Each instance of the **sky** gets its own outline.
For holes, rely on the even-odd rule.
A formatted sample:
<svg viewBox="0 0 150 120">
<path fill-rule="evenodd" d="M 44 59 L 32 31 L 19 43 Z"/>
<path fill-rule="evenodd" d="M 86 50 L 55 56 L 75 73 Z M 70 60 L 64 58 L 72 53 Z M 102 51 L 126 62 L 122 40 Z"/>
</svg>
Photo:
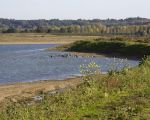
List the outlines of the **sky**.
<svg viewBox="0 0 150 120">
<path fill-rule="evenodd" d="M 0 0 L 0 18 L 17 19 L 27 19 L 25 20 L 34 19 L 108 19 L 106 18 L 122 19 L 132 17 L 139 17 L 150 18 L 150 0 Z"/>
</svg>

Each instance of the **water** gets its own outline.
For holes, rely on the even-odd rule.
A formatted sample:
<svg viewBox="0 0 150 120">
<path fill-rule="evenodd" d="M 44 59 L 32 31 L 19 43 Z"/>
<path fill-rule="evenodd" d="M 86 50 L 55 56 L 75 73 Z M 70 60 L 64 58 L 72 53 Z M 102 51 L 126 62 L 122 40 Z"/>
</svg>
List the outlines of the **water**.
<svg viewBox="0 0 150 120">
<path fill-rule="evenodd" d="M 51 45 L 0 45 L 0 84 L 7 83 L 26 82 L 40 80 L 49 80 L 47 79 L 56 80 L 60 80 L 74 76 L 80 75 L 80 65 L 85 64 L 87 64 L 94 61 L 95 62 L 100 66 L 102 72 L 107 72 L 110 67 L 110 66 L 115 65 L 114 67 L 118 69 L 122 68 L 127 64 L 131 66 L 135 66 L 138 65 L 138 61 L 132 60 L 128 60 L 125 62 L 119 62 L 122 60 L 118 58 L 117 57 L 114 61 L 114 58 L 101 57 L 101 58 L 97 57 L 93 58 L 77 57 L 72 56 L 68 57 L 63 57 L 67 54 L 64 52 L 54 52 L 44 51 L 45 48 L 53 47 L 57 45 L 55 45 L 49 44 Z"/>
</svg>

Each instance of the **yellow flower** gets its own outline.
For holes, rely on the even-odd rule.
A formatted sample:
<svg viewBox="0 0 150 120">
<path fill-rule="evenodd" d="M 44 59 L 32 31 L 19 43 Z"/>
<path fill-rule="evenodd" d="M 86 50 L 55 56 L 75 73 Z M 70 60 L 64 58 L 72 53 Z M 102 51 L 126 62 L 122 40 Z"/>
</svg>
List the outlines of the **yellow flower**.
<svg viewBox="0 0 150 120">
<path fill-rule="evenodd" d="M 104 96 L 107 97 L 109 96 L 108 93 L 105 92 Z"/>
</svg>

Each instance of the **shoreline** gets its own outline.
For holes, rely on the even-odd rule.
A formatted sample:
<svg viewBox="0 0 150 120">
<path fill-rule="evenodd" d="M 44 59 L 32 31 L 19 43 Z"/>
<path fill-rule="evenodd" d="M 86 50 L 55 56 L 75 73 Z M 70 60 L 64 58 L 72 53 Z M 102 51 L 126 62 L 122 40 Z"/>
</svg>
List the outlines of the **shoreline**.
<svg viewBox="0 0 150 120">
<path fill-rule="evenodd" d="M 92 57 L 90 56 L 94 57 L 92 56 L 97 57 L 107 57 L 118 58 L 122 59 L 135 60 L 139 60 L 141 59 L 135 56 L 129 57 L 131 56 L 123 56 L 119 54 L 114 54 L 116 53 L 109 54 L 97 53 L 83 52 L 69 52 L 74 55 L 77 55 L 81 56 L 79 55 L 86 57 Z M 68 52 L 70 51 L 66 51 L 64 52 Z"/>
<path fill-rule="evenodd" d="M 132 60 L 136 60 L 140 61 L 142 59 L 135 56 L 124 56 L 120 54 L 114 53 L 106 54 L 102 53 L 88 52 L 80 52 L 70 51 L 62 50 L 58 48 L 58 50 L 55 46 L 54 48 L 46 49 L 46 51 L 53 51 L 66 52 L 76 56 L 87 57 L 100 57 L 98 58 L 103 57 L 107 57 L 116 58 L 125 59 Z"/>
<path fill-rule="evenodd" d="M 81 82 L 81 77 L 76 77 L 74 78 L 70 78 L 63 80 L 43 80 L 31 82 L 17 83 L 3 84 L 1 85 L 0 83 L 0 103 L 6 100 L 7 99 L 8 99 L 14 102 L 22 99 L 31 97 L 35 95 L 40 92 L 44 92 L 43 93 L 60 88 L 65 88 L 71 86 L 73 87 L 79 85 Z"/>
</svg>

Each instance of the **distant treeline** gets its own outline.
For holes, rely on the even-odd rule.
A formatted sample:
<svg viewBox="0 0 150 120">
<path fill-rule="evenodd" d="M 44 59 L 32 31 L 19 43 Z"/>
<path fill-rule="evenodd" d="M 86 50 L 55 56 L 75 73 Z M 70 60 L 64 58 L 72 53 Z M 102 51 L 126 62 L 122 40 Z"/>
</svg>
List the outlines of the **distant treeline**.
<svg viewBox="0 0 150 120">
<path fill-rule="evenodd" d="M 76 20 L 60 20 L 56 19 L 48 20 L 22 20 L 4 19 L 0 19 L 0 32 L 5 33 L 28 32 L 46 33 L 59 34 L 74 34 L 93 35 L 125 35 L 144 36 L 149 36 L 150 34 L 150 19 L 142 18 L 136 17 L 138 18 L 130 18 L 117 20 L 115 19 L 110 19 L 102 20 L 98 19 L 90 20 L 84 20 L 80 19 Z"/>
</svg>

